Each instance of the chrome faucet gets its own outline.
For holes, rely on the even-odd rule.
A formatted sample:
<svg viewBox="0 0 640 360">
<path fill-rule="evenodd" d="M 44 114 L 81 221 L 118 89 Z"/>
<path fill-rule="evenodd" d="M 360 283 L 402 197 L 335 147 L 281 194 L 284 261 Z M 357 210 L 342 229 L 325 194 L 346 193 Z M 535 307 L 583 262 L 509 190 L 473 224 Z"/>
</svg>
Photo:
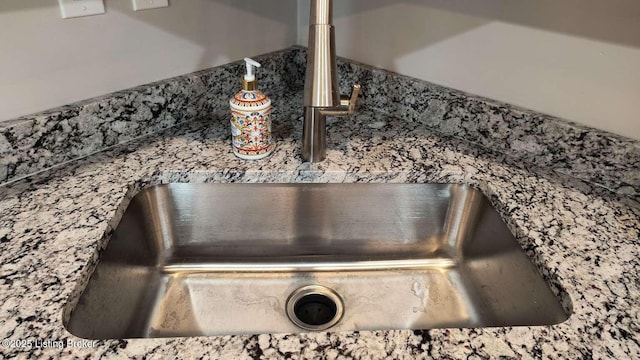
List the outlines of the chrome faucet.
<svg viewBox="0 0 640 360">
<path fill-rule="evenodd" d="M 332 24 L 333 16 L 333 0 L 311 0 L 311 7 L 306 75 L 304 94 L 304 118 L 302 144 L 303 142 L 302 155 L 304 160 L 310 162 L 322 162 L 326 157 L 326 116 L 352 115 L 355 111 L 356 103 L 360 89 L 360 85 L 354 85 L 351 96 L 341 96 L 339 92 L 337 73 L 335 43 L 335 30 Z"/>
</svg>

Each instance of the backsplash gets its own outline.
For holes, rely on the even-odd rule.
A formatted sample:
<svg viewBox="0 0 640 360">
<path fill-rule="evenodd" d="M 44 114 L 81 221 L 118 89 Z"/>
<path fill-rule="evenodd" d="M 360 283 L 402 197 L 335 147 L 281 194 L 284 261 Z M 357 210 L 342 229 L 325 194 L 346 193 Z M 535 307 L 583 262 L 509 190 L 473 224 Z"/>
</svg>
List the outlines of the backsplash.
<svg viewBox="0 0 640 360">
<path fill-rule="evenodd" d="M 544 167 L 609 189 L 622 194 L 637 196 L 640 192 L 640 142 L 492 100 L 487 99 L 344 59 L 339 59 L 339 71 L 342 92 L 348 93 L 352 84 L 358 83 L 363 86 L 362 101 L 368 107 L 405 121 L 423 125 L 444 136 L 452 136 L 505 155 L 514 160 Z M 243 62 L 230 64 L 137 87 L 0 124 L 0 183 L 5 183 L 71 160 L 183 123 L 208 116 L 220 121 L 227 119 L 228 99 L 239 89 Z M 274 99 L 288 90 L 301 92 L 306 62 L 306 50 L 297 46 L 258 57 L 263 66 L 259 72 L 260 86 Z"/>
<path fill-rule="evenodd" d="M 627 138 L 493 100 L 484 98 L 348 60 L 340 59 L 338 63 L 342 93 L 348 93 L 353 83 L 362 84 L 362 99 L 369 107 L 403 120 L 425 125 L 439 134 L 456 137 L 496 152 L 502 153 L 516 161 L 520 161 L 551 169 L 559 173 L 577 178 L 625 195 L 640 196 L 640 141 Z M 299 48 L 293 59 L 297 64 L 296 68 L 305 69 L 306 54 L 303 48 Z"/>
<path fill-rule="evenodd" d="M 242 87 L 243 61 L 225 65 L 144 85 L 27 116 L 14 120 L 0 123 L 0 184 L 20 178 L 65 162 L 80 158 L 130 140 L 152 134 L 173 126 L 207 116 L 226 116 L 229 110 L 228 100 Z M 264 65 L 259 73 L 260 86 L 269 90 L 274 96 L 292 86 L 292 81 L 300 81 L 289 75 L 300 73 L 300 69 L 291 69 L 295 64 L 291 59 L 294 53 L 288 49 L 256 57 Z"/>
</svg>

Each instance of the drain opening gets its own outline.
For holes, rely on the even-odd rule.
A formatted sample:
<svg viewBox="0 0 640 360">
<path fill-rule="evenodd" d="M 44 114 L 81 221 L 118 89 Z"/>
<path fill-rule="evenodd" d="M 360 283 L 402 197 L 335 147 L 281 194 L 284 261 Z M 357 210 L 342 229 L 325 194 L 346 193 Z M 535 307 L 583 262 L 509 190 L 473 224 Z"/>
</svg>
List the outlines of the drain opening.
<svg viewBox="0 0 640 360">
<path fill-rule="evenodd" d="M 342 300 L 336 292 L 323 286 L 315 285 L 310 285 L 298 289 L 291 294 L 287 302 L 287 314 L 291 321 L 297 326 L 307 330 L 318 331 L 326 330 L 338 323 L 342 316 L 343 312 L 343 305 Z"/>
<path fill-rule="evenodd" d="M 336 304 L 330 299 L 325 296 L 317 294 L 312 294 L 302 297 L 294 306 L 294 313 L 299 320 L 307 324 L 315 326 L 327 324 L 335 317 L 337 309 Z"/>
</svg>

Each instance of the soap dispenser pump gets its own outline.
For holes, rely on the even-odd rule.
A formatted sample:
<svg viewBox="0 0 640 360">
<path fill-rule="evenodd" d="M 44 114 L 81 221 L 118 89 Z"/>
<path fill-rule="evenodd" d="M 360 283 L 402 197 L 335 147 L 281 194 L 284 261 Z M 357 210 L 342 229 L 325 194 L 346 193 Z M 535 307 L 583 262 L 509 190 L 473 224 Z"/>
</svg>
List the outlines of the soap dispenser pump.
<svg viewBox="0 0 640 360">
<path fill-rule="evenodd" d="M 261 65 L 257 62 L 249 58 L 245 58 L 246 70 L 243 81 L 243 89 L 239 92 L 230 100 L 231 118 L 232 145 L 234 154 L 240 158 L 248 160 L 257 160 L 262 159 L 270 155 L 273 151 L 275 147 L 271 131 L 272 123 L 271 114 L 272 110 L 271 105 L 271 100 L 263 93 L 258 89 L 256 76 L 254 67 L 258 69 Z"/>
</svg>

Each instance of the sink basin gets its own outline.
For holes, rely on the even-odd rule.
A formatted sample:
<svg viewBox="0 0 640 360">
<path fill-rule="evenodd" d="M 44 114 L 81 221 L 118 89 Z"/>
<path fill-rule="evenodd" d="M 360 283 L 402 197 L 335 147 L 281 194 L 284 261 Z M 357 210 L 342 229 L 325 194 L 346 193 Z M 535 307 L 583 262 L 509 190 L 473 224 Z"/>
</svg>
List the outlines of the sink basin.
<svg viewBox="0 0 640 360">
<path fill-rule="evenodd" d="M 485 196 L 479 191 L 463 185 L 431 184 L 169 184 L 147 188 L 133 198 L 100 257 L 94 272 L 64 326 L 78 337 L 93 339 L 167 337 L 272 333 L 292 333 L 329 329 L 333 331 L 551 325 L 567 320 L 568 315 Z"/>
</svg>

